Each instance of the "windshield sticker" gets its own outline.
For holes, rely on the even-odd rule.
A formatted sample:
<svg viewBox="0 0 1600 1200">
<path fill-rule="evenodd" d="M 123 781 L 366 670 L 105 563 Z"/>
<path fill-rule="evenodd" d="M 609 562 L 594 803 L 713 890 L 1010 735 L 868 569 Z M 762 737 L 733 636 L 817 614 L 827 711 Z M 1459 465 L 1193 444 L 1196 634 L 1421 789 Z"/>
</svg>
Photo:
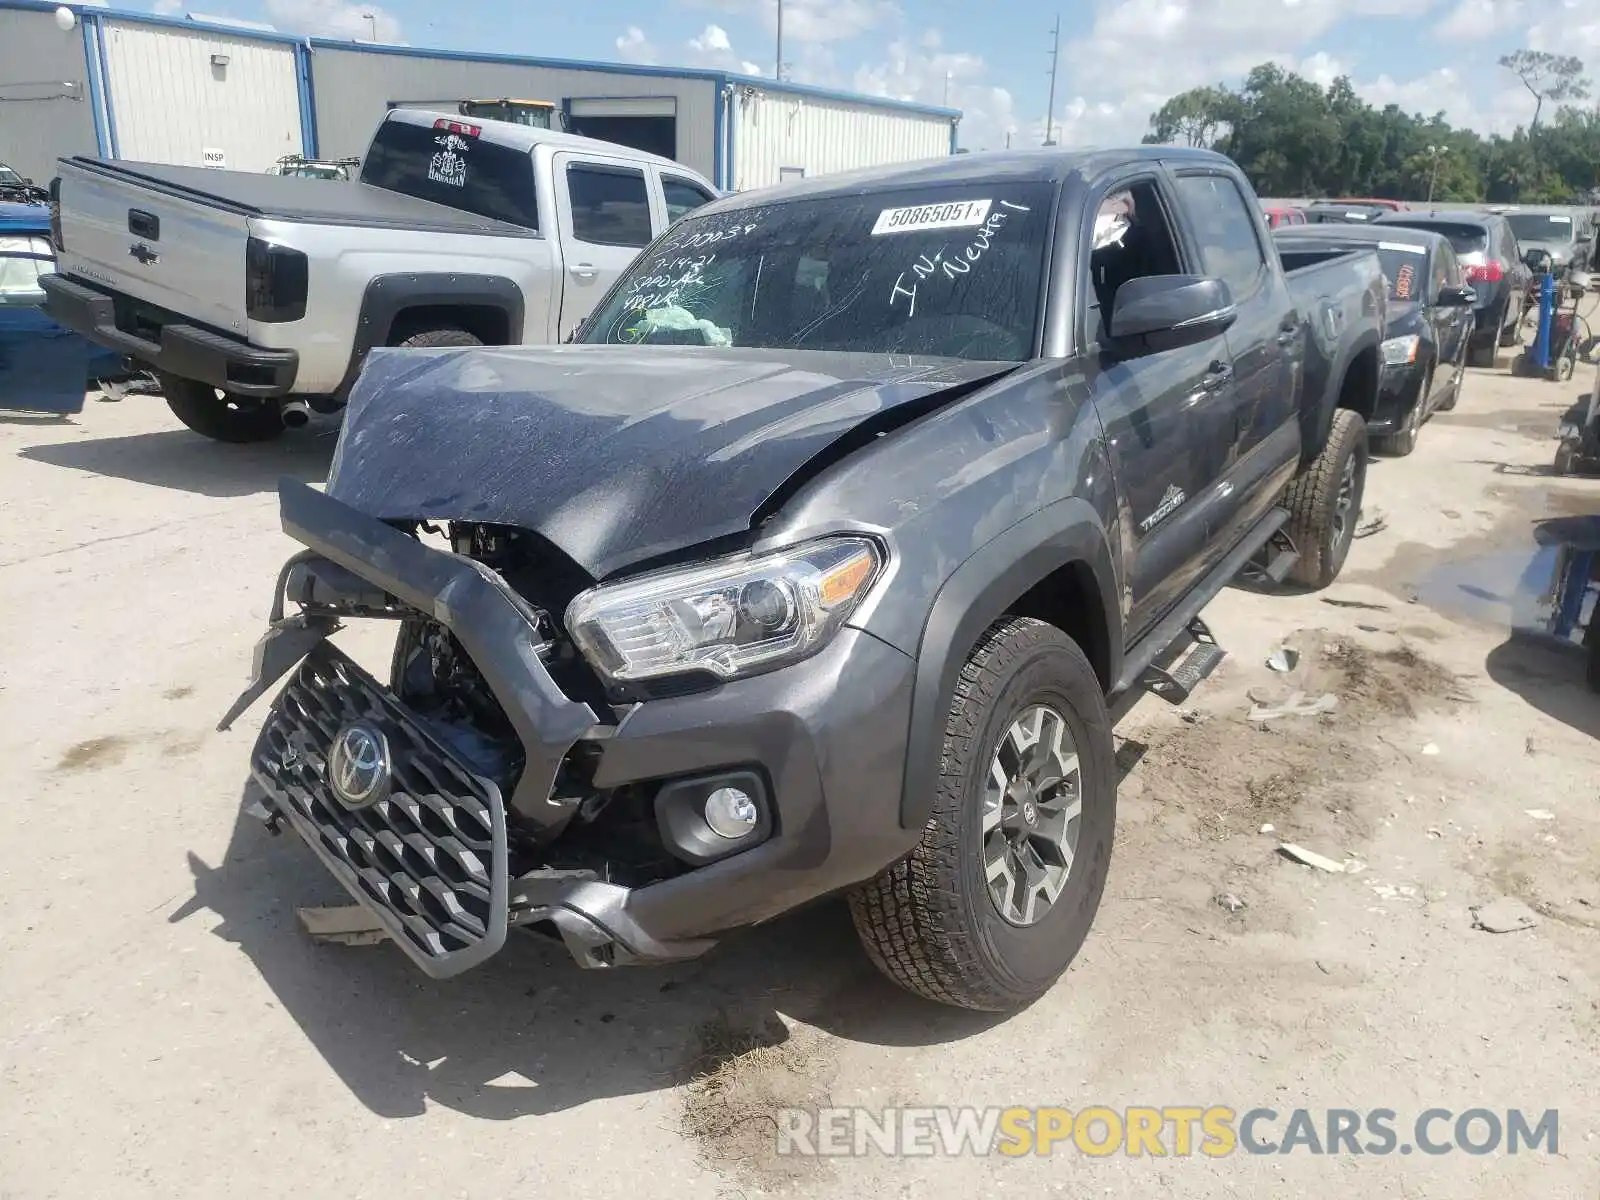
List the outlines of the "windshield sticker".
<svg viewBox="0 0 1600 1200">
<path fill-rule="evenodd" d="M 1379 249 L 1420 255 L 1426 255 L 1425 247 L 1413 244 L 1394 242 L 1380 241 L 1378 245 Z"/>
<path fill-rule="evenodd" d="M 464 187 L 466 181 L 467 161 L 465 155 L 470 146 L 470 141 L 454 132 L 434 138 L 435 143 L 443 148 L 432 156 L 426 175 L 430 181 L 460 188 Z"/>
<path fill-rule="evenodd" d="M 871 230 L 872 236 L 942 229 L 973 227 L 983 225 L 993 203 L 991 199 L 976 200 L 885 209 L 879 213 Z"/>
<path fill-rule="evenodd" d="M 1572 221 L 1570 217 L 1561 215 L 1552 215 L 1547 218 L 1551 223 L 1566 225 L 1570 225 Z"/>
<path fill-rule="evenodd" d="M 1403 301 L 1412 299 L 1414 294 L 1415 272 L 1411 264 L 1404 264 L 1399 268 L 1393 287 L 1395 299 Z"/>
<path fill-rule="evenodd" d="M 908 317 L 915 317 L 918 288 L 921 282 L 941 274 L 949 280 L 970 273 L 973 267 L 982 261 L 994 238 L 1005 227 L 1011 212 L 1026 213 L 1032 210 L 1027 206 L 1001 201 L 999 210 L 990 213 L 965 248 L 949 256 L 942 250 L 931 256 L 923 254 L 897 277 L 888 299 L 891 309 L 901 300 L 906 304 Z"/>
</svg>

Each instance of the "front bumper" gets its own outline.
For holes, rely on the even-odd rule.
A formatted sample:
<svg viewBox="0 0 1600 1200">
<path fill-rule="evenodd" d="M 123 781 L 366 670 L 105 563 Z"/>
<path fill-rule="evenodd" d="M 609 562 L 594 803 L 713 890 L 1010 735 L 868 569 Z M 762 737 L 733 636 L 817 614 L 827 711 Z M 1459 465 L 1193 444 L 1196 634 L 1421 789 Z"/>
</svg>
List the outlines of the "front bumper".
<svg viewBox="0 0 1600 1200">
<path fill-rule="evenodd" d="M 1379 391 L 1372 418 L 1367 423 L 1369 432 L 1380 434 L 1394 432 L 1402 427 L 1411 408 L 1419 399 L 1425 364 L 1418 361 L 1396 365 L 1384 365 L 1381 370 Z"/>
<path fill-rule="evenodd" d="M 494 692 L 523 745 L 526 764 L 510 797 L 458 759 L 390 692 L 326 643 L 315 644 L 275 701 L 252 754 L 252 773 L 277 811 L 401 948 L 431 976 L 454 976 L 494 955 L 515 925 L 552 924 L 582 966 L 688 958 L 709 948 L 717 932 L 756 923 L 872 876 L 909 850 L 921 831 L 900 829 L 898 818 L 914 668 L 908 656 L 863 632 L 846 628 L 821 654 L 793 667 L 694 694 L 643 702 L 613 725 L 562 693 L 539 658 L 536 619 L 500 577 L 478 563 L 431 548 L 302 484 L 285 480 L 280 489 L 285 530 L 312 550 L 451 628 Z M 570 802 L 550 794 L 564 760 L 581 743 L 593 757 L 596 790 L 755 766 L 770 783 L 774 833 L 749 850 L 638 888 L 625 888 L 584 872 L 534 869 L 513 877 L 508 852 L 508 815 L 558 831 L 571 816 Z M 380 802 L 353 811 L 335 797 L 326 779 L 332 740 L 356 719 L 381 726 L 389 742 L 393 790 Z"/>
<path fill-rule="evenodd" d="M 287 394 L 292 389 L 298 367 L 298 354 L 292 350 L 259 348 L 229 336 L 183 322 L 180 318 L 161 324 L 157 342 L 118 326 L 116 297 L 59 274 L 41 275 L 39 283 L 47 298 L 42 308 L 53 320 L 96 343 L 180 377 L 205 383 L 240 397 L 270 398 Z"/>
</svg>

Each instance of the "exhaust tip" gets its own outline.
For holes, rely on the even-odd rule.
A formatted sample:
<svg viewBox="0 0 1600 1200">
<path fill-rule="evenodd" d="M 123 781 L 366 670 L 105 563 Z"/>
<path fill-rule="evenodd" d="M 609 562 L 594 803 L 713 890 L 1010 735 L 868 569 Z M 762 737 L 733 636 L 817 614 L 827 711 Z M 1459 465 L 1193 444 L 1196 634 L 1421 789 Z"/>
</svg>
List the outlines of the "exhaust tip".
<svg viewBox="0 0 1600 1200">
<path fill-rule="evenodd" d="M 289 428 L 302 428 L 310 422 L 310 410 L 305 403 L 298 401 L 291 401 L 284 404 L 281 409 L 281 418 L 285 426 Z"/>
</svg>

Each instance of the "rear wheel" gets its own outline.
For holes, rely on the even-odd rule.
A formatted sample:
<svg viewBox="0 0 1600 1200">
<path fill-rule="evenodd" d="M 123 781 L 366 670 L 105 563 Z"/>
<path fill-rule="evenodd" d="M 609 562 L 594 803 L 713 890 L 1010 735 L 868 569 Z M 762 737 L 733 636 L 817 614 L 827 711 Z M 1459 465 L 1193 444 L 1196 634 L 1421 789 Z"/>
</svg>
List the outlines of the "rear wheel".
<svg viewBox="0 0 1600 1200">
<path fill-rule="evenodd" d="M 191 430 L 211 439 L 229 443 L 248 443 L 270 440 L 279 436 L 285 428 L 278 400 L 232 396 L 207 384 L 160 372 L 159 378 L 164 396 L 174 415 Z"/>
<path fill-rule="evenodd" d="M 1286 529 L 1300 554 L 1290 577 L 1297 583 L 1313 588 L 1325 588 L 1337 578 L 1349 551 L 1359 517 L 1367 468 L 1367 436 L 1364 418 L 1349 409 L 1337 411 L 1326 444 L 1318 458 L 1306 468 L 1289 488 L 1284 501 L 1291 515 Z"/>
<path fill-rule="evenodd" d="M 1104 890 L 1112 847 L 1116 791 L 1110 724 L 1099 680 L 1078 645 L 1059 629 L 1037 620 L 1008 617 L 989 628 L 963 666 L 947 718 L 933 808 L 918 844 L 907 857 L 850 895 L 851 914 L 868 955 L 890 979 L 909 990 L 945 1004 L 985 1011 L 1011 1011 L 1034 1001 L 1058 979 L 1084 942 Z"/>
<path fill-rule="evenodd" d="M 484 344 L 477 336 L 465 330 L 453 326 L 414 331 L 396 343 L 399 347 L 418 348 L 459 347 L 480 346 Z"/>
<path fill-rule="evenodd" d="M 1497 364 L 1498 354 L 1497 335 L 1492 334 L 1486 340 L 1469 345 L 1467 360 L 1468 365 L 1477 368 L 1494 368 Z"/>
</svg>

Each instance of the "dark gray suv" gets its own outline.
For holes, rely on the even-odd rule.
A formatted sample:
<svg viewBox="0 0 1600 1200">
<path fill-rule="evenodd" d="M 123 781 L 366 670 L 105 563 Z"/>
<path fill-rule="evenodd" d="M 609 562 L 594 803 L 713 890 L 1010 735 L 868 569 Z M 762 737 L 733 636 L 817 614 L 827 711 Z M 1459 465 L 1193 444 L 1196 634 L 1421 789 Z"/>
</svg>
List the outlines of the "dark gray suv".
<svg viewBox="0 0 1600 1200">
<path fill-rule="evenodd" d="M 1434 211 L 1429 213 L 1395 212 L 1376 217 L 1374 225 L 1394 225 L 1432 231 L 1446 236 L 1465 271 L 1465 282 L 1476 291 L 1475 327 L 1468 351 L 1468 365 L 1494 367 L 1498 347 L 1516 344 L 1519 324 L 1526 310 L 1532 273 L 1524 262 L 1516 234 L 1505 217 L 1491 213 Z"/>
</svg>

